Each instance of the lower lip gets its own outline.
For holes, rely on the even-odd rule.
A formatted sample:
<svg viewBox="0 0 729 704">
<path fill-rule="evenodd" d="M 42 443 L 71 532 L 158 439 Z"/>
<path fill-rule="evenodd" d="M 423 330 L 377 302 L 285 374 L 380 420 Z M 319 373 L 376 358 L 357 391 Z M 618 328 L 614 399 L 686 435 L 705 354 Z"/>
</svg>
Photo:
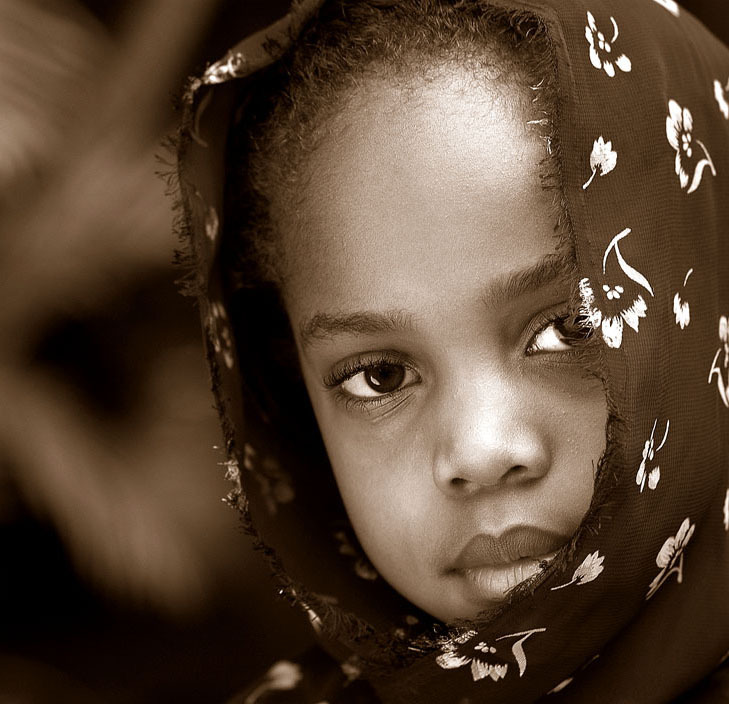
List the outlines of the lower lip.
<svg viewBox="0 0 729 704">
<path fill-rule="evenodd" d="M 463 577 L 471 589 L 475 601 L 482 602 L 502 602 L 509 590 L 540 572 L 540 564 L 551 560 L 555 557 L 556 551 L 543 556 L 523 558 L 517 561 L 502 565 L 486 565 L 458 570 L 457 574 Z"/>
</svg>

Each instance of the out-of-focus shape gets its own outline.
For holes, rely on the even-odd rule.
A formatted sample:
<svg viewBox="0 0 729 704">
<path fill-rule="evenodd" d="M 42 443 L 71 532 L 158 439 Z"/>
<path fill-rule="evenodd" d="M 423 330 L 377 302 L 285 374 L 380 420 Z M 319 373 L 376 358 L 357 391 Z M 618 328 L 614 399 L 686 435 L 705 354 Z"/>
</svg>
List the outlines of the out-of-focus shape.
<svg viewBox="0 0 729 704">
<path fill-rule="evenodd" d="M 110 40 L 103 26 L 73 3 L 60 0 L 54 3 L 43 3 L 32 0 L 0 0 L 0 199 L 7 202 L 19 187 L 30 189 L 62 147 L 67 135 L 84 119 L 83 108 L 91 86 L 103 69 L 111 51 Z"/>
<path fill-rule="evenodd" d="M 165 339 L 165 330 L 150 335 L 141 388 L 156 389 L 156 397 L 139 398 L 125 419 L 110 419 L 89 407 L 71 381 L 30 360 L 40 339 L 59 321 L 108 314 L 113 320 L 121 299 L 141 281 L 169 268 L 174 245 L 169 202 L 154 159 L 162 133 L 168 128 L 171 96 L 179 91 L 179 76 L 216 13 L 216 0 L 140 0 L 127 4 L 119 32 L 113 36 L 74 0 L 0 0 L 0 349 L 0 470 L 5 461 L 15 475 L 10 479 L 34 514 L 56 527 L 80 573 L 115 596 L 146 603 L 163 612 L 178 615 L 194 613 L 205 603 L 210 580 L 211 541 L 222 524 L 200 501 L 215 484 L 214 475 L 194 474 L 209 464 L 213 422 L 205 392 L 199 351 L 187 355 L 185 345 Z M 192 394 L 198 414 L 176 413 Z M 210 511 L 219 506 L 210 490 Z M 186 433 L 190 443 L 179 441 L 178 433 Z"/>
<path fill-rule="evenodd" d="M 0 154 L 1 161 L 13 164 L 13 187 L 2 200 L 0 251 L 3 273 L 0 283 L 0 332 L 28 324 L 30 316 L 73 310 L 108 294 L 117 284 L 144 269 L 167 265 L 172 242 L 170 208 L 152 164 L 169 110 L 170 97 L 180 89 L 175 83 L 196 36 L 204 33 L 217 4 L 208 0 L 187 0 L 183 13 L 175 0 L 131 3 L 119 42 L 113 42 L 94 21 L 73 19 L 81 10 L 64 15 L 35 0 L 1 0 L 8 21 L 0 21 L 0 43 L 8 47 L 3 63 L 8 82 L 17 81 L 7 93 L 17 101 L 15 121 L 5 140 L 14 144 L 12 160 Z M 62 77 L 49 75 L 52 59 L 45 42 L 70 55 Z M 54 21 L 62 28 L 64 21 L 76 24 L 70 45 L 61 33 L 54 44 Z M 25 27 L 19 51 L 12 50 L 15 26 Z M 45 95 L 30 105 L 37 91 Z M 19 176 L 30 171 L 33 177 L 23 179 Z"/>
</svg>

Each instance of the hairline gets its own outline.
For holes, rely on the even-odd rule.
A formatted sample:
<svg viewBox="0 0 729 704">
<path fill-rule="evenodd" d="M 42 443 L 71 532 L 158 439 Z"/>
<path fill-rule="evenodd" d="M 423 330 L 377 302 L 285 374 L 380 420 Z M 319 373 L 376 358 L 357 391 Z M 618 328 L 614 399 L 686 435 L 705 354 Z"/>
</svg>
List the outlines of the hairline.
<svg viewBox="0 0 729 704">
<path fill-rule="evenodd" d="M 440 59 L 433 55 L 432 60 L 418 66 L 411 66 L 416 58 L 414 54 L 411 60 L 394 70 L 377 59 L 367 64 L 364 71 L 352 77 L 352 83 L 338 93 L 336 103 L 329 105 L 312 130 L 310 150 L 300 156 L 300 164 L 292 170 L 297 173 L 297 181 L 280 190 L 271 201 L 269 212 L 275 246 L 275 256 L 279 264 L 276 285 L 283 290 L 286 285 L 292 250 L 291 241 L 300 242 L 308 236 L 298 221 L 298 207 L 311 191 L 309 183 L 316 175 L 304 162 L 318 151 L 326 140 L 331 139 L 351 123 L 343 121 L 349 109 L 359 110 L 367 99 L 367 92 L 381 86 L 398 92 L 403 98 L 399 108 L 414 100 L 415 107 L 423 90 L 439 81 L 450 81 L 452 76 L 458 76 L 455 91 L 464 92 L 472 88 L 496 92 L 496 99 L 515 114 L 520 115 L 525 132 L 538 135 L 538 111 L 530 111 L 529 89 L 522 77 L 515 85 L 507 82 L 511 74 L 506 70 L 500 75 L 485 78 L 477 72 L 479 57 L 465 64 L 454 56 L 446 56 Z"/>
<path fill-rule="evenodd" d="M 556 105 L 553 51 L 542 20 L 532 12 L 504 11 L 486 4 L 474 15 L 474 8 L 480 7 L 479 0 L 464 0 L 463 15 L 456 18 L 454 7 L 433 0 L 429 5 L 445 19 L 427 20 L 423 33 L 411 22 L 420 10 L 406 9 L 410 14 L 391 35 L 386 33 L 384 45 L 375 43 L 372 52 L 363 52 L 382 18 L 362 23 L 355 19 L 352 40 L 346 34 L 350 9 L 356 15 L 360 6 L 346 0 L 328 2 L 331 8 L 343 6 L 338 18 L 315 19 L 288 51 L 275 75 L 276 87 L 267 94 L 276 97 L 260 118 L 254 118 L 250 141 L 256 177 L 251 181 L 256 202 L 261 204 L 252 226 L 242 232 L 255 243 L 249 254 L 254 282 L 274 284 L 281 291 L 287 280 L 282 259 L 286 259 L 283 224 L 272 211 L 272 200 L 285 203 L 294 215 L 307 159 L 361 85 L 379 82 L 389 83 L 404 91 L 422 85 L 453 66 L 489 88 L 522 95 L 518 109 L 525 109 L 524 123 L 546 143 L 545 157 L 539 167 L 543 187 L 554 191 L 555 230 L 562 230 L 562 240 L 568 240 L 564 227 L 566 213 L 561 200 L 559 168 L 552 145 Z M 408 27 L 416 32 L 412 40 L 404 32 Z M 341 32 L 344 38 L 340 46 L 335 32 Z M 316 57 L 320 49 L 324 54 L 323 64 Z M 334 38 L 334 50 L 325 42 Z"/>
</svg>

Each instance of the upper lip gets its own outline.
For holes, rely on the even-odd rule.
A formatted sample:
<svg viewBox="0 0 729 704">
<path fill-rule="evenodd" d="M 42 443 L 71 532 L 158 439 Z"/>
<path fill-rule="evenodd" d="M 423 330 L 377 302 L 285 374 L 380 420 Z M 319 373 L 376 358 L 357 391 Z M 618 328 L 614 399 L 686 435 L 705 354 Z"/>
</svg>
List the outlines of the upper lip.
<svg viewBox="0 0 729 704">
<path fill-rule="evenodd" d="M 477 534 L 467 543 L 454 562 L 452 568 L 458 570 L 494 565 L 503 565 L 528 557 L 537 557 L 546 555 L 556 551 L 567 542 L 569 537 L 540 528 L 531 526 L 515 526 L 496 536 L 486 533 Z"/>
</svg>

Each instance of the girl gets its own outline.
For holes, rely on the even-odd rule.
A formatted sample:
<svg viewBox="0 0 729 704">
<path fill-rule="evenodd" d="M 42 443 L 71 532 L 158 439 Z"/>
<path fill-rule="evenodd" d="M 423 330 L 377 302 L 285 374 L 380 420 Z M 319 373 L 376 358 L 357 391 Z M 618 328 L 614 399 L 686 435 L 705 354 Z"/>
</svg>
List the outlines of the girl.
<svg viewBox="0 0 729 704">
<path fill-rule="evenodd" d="M 729 476 L 729 291 L 726 282 L 729 157 L 729 51 L 671 0 L 329 0 L 299 4 L 278 25 L 245 40 L 190 84 L 178 153 L 191 288 L 199 298 L 215 392 L 226 440 L 229 501 L 270 561 L 282 596 L 306 611 L 324 649 L 295 662 L 279 662 L 235 702 L 476 702 L 579 701 L 664 702 L 693 690 L 692 701 L 719 696 L 729 641 Z"/>
</svg>

